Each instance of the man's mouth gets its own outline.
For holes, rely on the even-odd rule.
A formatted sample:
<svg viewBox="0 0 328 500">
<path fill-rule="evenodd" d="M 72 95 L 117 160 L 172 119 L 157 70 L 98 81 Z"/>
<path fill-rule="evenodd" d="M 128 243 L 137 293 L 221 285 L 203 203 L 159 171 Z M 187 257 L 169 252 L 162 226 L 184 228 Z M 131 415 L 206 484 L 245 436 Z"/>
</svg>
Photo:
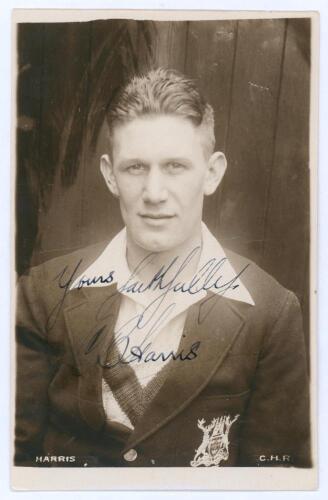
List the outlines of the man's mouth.
<svg viewBox="0 0 328 500">
<path fill-rule="evenodd" d="M 140 213 L 142 214 L 138 214 L 143 218 L 157 220 L 165 219 L 169 219 L 174 217 L 174 215 L 170 214 L 163 214 L 145 213 Z"/>
</svg>

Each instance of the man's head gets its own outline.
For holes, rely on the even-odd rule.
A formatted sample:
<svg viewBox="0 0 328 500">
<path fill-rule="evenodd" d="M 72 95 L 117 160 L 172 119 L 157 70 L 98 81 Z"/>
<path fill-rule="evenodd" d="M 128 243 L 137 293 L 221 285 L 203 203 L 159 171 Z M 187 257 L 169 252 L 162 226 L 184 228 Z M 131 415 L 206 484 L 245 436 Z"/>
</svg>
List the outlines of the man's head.
<svg viewBox="0 0 328 500">
<path fill-rule="evenodd" d="M 121 90 L 108 111 L 107 120 L 109 128 L 109 153 L 101 157 L 101 170 L 111 192 L 119 198 L 122 214 L 130 241 L 148 251 L 155 252 L 168 251 L 180 246 L 192 239 L 200 227 L 204 196 L 214 193 L 222 178 L 226 167 L 226 161 L 223 153 L 213 152 L 215 143 L 213 109 L 202 98 L 193 81 L 173 70 L 158 69 L 140 77 L 135 77 Z"/>
</svg>

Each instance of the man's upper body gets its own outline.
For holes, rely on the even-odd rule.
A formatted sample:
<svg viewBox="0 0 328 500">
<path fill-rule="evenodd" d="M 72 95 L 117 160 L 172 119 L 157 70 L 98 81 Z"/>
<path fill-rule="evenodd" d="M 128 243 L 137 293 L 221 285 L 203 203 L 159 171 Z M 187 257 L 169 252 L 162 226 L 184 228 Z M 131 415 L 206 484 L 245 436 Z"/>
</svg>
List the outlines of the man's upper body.
<svg viewBox="0 0 328 500">
<path fill-rule="evenodd" d="M 75 457 L 73 462 L 49 462 L 53 465 L 126 466 L 184 466 L 197 465 L 196 451 L 205 439 L 216 444 L 210 425 L 225 418 L 232 426 L 217 433 L 228 438 L 229 444 L 225 444 L 227 458 L 217 457 L 220 466 L 309 465 L 309 410 L 307 370 L 300 307 L 295 295 L 284 288 L 252 262 L 218 246 L 220 252 L 213 255 L 217 269 L 207 266 L 209 245 L 205 250 L 197 276 L 204 277 L 197 284 L 198 293 L 190 296 L 195 303 L 189 307 L 181 325 L 175 324 L 178 341 L 174 346 L 159 337 L 170 338 L 170 321 L 160 330 L 153 329 L 156 319 L 153 314 L 137 318 L 128 329 L 117 327 L 122 300 L 133 301 L 136 295 L 130 286 L 136 281 L 125 273 L 123 254 L 113 253 L 115 269 L 123 271 L 123 279 L 117 285 L 108 252 L 122 244 L 124 233 L 111 246 L 98 245 L 55 259 L 33 269 L 19 280 L 18 321 L 16 463 L 24 465 L 50 465 L 47 457 Z M 108 352 L 113 350 L 115 336 L 120 339 L 121 355 L 107 364 Z M 211 274 L 220 289 L 200 290 Z M 206 465 L 211 453 L 207 448 L 199 456 L 198 465 Z M 124 377 L 129 381 L 125 388 L 130 400 L 119 391 Z M 181 292 L 175 292 L 175 303 L 179 303 Z M 149 321 L 149 328 L 143 326 L 142 320 Z M 130 309 L 127 318 L 135 318 Z M 208 240 L 214 239 L 205 229 Z M 169 355 L 172 350 L 179 356 Z"/>
<path fill-rule="evenodd" d="M 119 201 L 125 228 L 109 245 L 97 245 L 48 262 L 34 269 L 19 281 L 17 352 L 16 464 L 28 465 L 130 466 L 208 466 L 309 465 L 309 409 L 306 361 L 300 309 L 296 297 L 253 263 L 229 251 L 225 252 L 202 222 L 203 197 L 215 193 L 227 167 L 224 153 L 214 151 L 214 129 L 213 110 L 201 97 L 193 82 L 170 70 L 156 70 L 133 80 L 125 87 L 111 106 L 108 116 L 109 132 L 109 152 L 101 157 L 101 170 L 108 188 Z"/>
</svg>

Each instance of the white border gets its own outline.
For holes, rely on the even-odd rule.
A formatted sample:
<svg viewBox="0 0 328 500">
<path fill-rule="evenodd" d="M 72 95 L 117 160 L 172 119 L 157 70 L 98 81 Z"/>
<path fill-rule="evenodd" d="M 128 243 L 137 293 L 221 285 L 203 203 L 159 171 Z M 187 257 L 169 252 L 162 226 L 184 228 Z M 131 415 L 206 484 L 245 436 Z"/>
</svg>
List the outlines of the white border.
<svg viewBox="0 0 328 500">
<path fill-rule="evenodd" d="M 9 401 L 9 340 L 6 335 L 9 330 L 9 293 L 9 245 L 8 241 L 9 219 L 9 164 L 10 152 L 9 148 L 10 126 L 10 83 L 8 78 L 2 79 L 0 98 L 2 114 L 0 141 L 2 164 L 0 171 L 0 217 L 2 236 L 0 247 L 2 287 L 0 289 L 0 297 L 1 311 L 5 314 L 1 324 L 3 328 L 3 347 L 0 351 L 1 359 L 1 366 L 4 371 L 1 387 L 2 401 Z M 323 146 L 326 141 L 325 137 L 327 129 L 325 119 L 327 108 L 327 65 L 324 60 L 327 56 L 327 39 L 325 33 L 328 33 L 327 18 L 327 7 L 324 1 L 264 1 L 211 1 L 202 0 L 202 8 L 230 9 L 269 9 L 304 10 L 308 9 L 321 11 L 321 89 L 320 114 L 322 118 L 320 132 L 320 181 L 318 193 L 322 202 L 326 189 L 328 176 L 323 166 L 328 164 L 324 160 Z M 24 1 L 18 2 L 13 1 L 6 2 L 5 8 L 1 7 L 1 15 L 0 46 L 4 53 L 4 58 L 0 58 L 0 69 L 2 77 L 10 74 L 10 46 L 9 42 L 10 24 L 10 7 L 25 8 L 31 7 L 38 8 L 110 8 L 114 7 L 165 8 L 199 8 L 199 2 L 185 1 L 132 2 L 88 1 L 64 1 L 51 2 L 46 0 L 37 2 Z M 327 272 L 324 266 L 323 255 L 324 243 L 328 243 L 327 231 L 323 224 L 327 208 L 327 203 L 323 202 L 319 205 L 319 224 L 320 232 L 319 263 L 320 267 L 319 282 L 319 304 L 320 308 L 319 323 L 319 330 L 321 334 L 319 338 L 319 371 L 321 375 L 320 394 L 321 405 L 320 410 L 320 436 L 319 449 L 321 456 L 321 468 L 326 460 L 327 439 L 326 424 L 324 416 L 327 412 L 327 402 L 324 398 L 324 390 L 328 377 L 325 368 L 327 357 L 327 338 L 323 329 L 323 319 L 324 309 L 323 304 L 327 304 Z M 8 472 L 9 462 L 8 449 L 3 446 L 0 450 L 0 484 L 8 483 Z M 0 419 L 1 423 L 2 436 L 9 436 L 9 405 L 5 403 Z M 325 474 L 321 474 L 321 480 L 320 489 L 322 493 L 327 489 Z M 14 493 L 9 490 L 7 485 L 7 490 L 3 491 L 5 498 L 11 497 Z M 258 494 L 266 496 L 271 493 L 256 493 L 246 494 L 246 497 L 252 498 Z M 288 496 L 296 494 L 298 499 L 303 497 L 302 492 L 294 493 L 290 492 Z M 24 494 L 28 498 L 35 498 L 39 493 Z M 244 493 L 228 493 L 236 496 L 245 498 Z M 311 492 L 306 495 L 318 496 L 319 492 Z M 184 498 L 184 493 L 179 492 L 179 498 Z M 149 493 L 143 493 L 142 498 L 146 497 Z M 30 476 L 30 471 L 26 469 L 26 474 Z M 61 493 L 66 499 L 68 494 Z M 83 472 L 92 473 L 91 469 Z M 86 496 L 83 492 L 78 496 Z M 99 497 L 99 493 L 92 496 Z M 268 17 L 273 17 L 271 12 Z M 215 495 L 221 495 L 217 491 Z M 8 464 L 7 469 L 4 464 Z"/>
<path fill-rule="evenodd" d="M 196 9 L 191 11 L 173 9 L 154 10 L 150 9 L 141 11 L 136 9 L 114 10 L 79 10 L 67 9 L 63 10 L 57 9 L 51 11 L 51 16 L 48 11 L 44 9 L 36 11 L 31 10 L 29 11 L 17 9 L 14 12 L 16 22 L 56 22 L 79 21 L 87 21 L 105 19 L 109 19 L 132 18 L 138 20 L 160 20 L 169 21 L 176 20 L 180 21 L 197 20 L 212 20 L 216 18 L 222 20 L 238 19 L 275 18 L 289 17 L 293 18 L 298 17 L 306 17 L 311 14 L 315 14 L 315 11 L 300 12 L 282 11 L 266 12 L 262 10 L 258 11 L 233 11 L 229 10 L 221 11 Z"/>
</svg>

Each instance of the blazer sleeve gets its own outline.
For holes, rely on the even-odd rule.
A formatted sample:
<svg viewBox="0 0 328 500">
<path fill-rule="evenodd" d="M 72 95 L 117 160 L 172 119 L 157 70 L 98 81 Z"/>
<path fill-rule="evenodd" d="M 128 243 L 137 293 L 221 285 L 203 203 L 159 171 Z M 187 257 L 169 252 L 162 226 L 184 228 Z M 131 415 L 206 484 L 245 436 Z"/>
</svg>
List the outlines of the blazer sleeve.
<svg viewBox="0 0 328 500">
<path fill-rule="evenodd" d="M 45 333 L 45 313 L 41 297 L 44 292 L 41 280 L 36 278 L 34 271 L 30 275 L 21 277 L 17 285 L 16 318 L 17 322 L 16 329 L 16 403 L 15 448 L 14 464 L 19 465 L 35 465 L 35 457 L 42 454 L 42 442 L 47 419 L 47 395 L 51 374 L 51 366 L 49 360 L 50 353 Z"/>
<path fill-rule="evenodd" d="M 301 467 L 311 467 L 310 448 L 309 389 L 305 345 L 302 324 L 302 316 L 298 300 L 292 292 L 288 292 L 283 307 L 273 325 L 266 333 L 253 382 L 252 393 L 247 409 L 242 421 L 239 460 L 241 466 L 274 466 L 289 465 Z"/>
</svg>

